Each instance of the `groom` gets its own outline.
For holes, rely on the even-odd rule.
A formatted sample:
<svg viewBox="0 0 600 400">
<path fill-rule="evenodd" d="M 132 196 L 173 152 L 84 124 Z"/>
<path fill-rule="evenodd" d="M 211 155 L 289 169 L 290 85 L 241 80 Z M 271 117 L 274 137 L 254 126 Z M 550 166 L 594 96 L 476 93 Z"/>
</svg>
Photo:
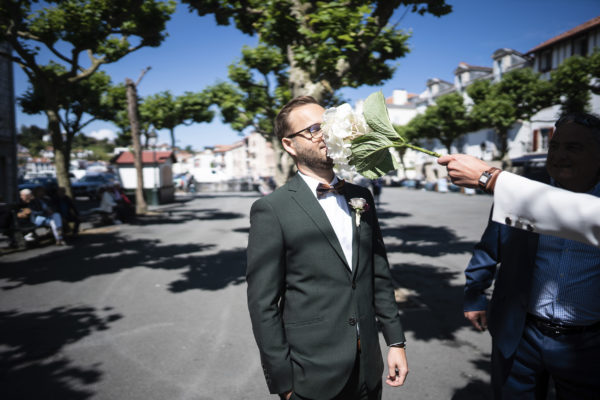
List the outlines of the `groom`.
<svg viewBox="0 0 600 400">
<path fill-rule="evenodd" d="M 379 344 L 377 318 L 389 347 L 387 361 L 389 372 L 385 382 L 391 386 L 402 386 L 408 372 L 404 343 L 405 339 L 399 318 L 386 254 L 371 195 L 367 189 L 341 181 L 334 175 L 332 161 L 327 155 L 321 126 L 324 109 L 311 97 L 298 97 L 286 104 L 276 118 L 274 129 L 284 148 L 293 158 L 299 171 L 284 186 L 253 204 L 247 258 L 248 304 L 255 338 L 259 348 L 264 374 L 270 391 L 284 399 L 343 400 L 381 398 L 383 365 Z M 360 215 L 349 204 L 350 199 L 365 199 L 368 204 Z"/>
</svg>

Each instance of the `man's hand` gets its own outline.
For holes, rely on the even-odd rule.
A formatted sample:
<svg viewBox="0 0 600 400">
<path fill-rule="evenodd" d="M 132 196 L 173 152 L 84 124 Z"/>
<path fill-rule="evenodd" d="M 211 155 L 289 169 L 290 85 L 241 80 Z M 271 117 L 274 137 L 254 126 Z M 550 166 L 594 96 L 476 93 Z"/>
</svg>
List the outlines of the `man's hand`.
<svg viewBox="0 0 600 400">
<path fill-rule="evenodd" d="M 468 311 L 464 312 L 465 319 L 466 317 L 478 331 L 483 331 L 487 329 L 487 320 L 486 311 Z"/>
<path fill-rule="evenodd" d="M 409 372 L 407 362 L 406 353 L 404 348 L 390 347 L 388 354 L 388 364 L 389 372 L 385 382 L 389 385 L 394 387 L 401 386 L 404 384 L 406 377 Z"/>
<path fill-rule="evenodd" d="M 289 400 L 290 399 L 292 395 L 292 391 L 287 391 L 289 392 L 282 393 L 281 396 L 287 400 Z"/>
<path fill-rule="evenodd" d="M 451 155 L 445 155 L 437 159 L 438 164 L 446 166 L 452 182 L 456 185 L 471 188 L 477 188 L 479 179 L 482 173 L 490 169 L 491 167 L 480 159 L 464 154 L 453 154 Z"/>
</svg>

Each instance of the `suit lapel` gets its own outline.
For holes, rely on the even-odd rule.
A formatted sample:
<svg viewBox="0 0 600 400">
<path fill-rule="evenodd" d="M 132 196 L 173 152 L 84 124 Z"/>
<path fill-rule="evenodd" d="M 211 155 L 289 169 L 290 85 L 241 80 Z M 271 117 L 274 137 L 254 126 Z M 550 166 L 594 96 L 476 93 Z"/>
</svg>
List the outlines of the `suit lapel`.
<svg viewBox="0 0 600 400">
<path fill-rule="evenodd" d="M 309 188 L 300 176 L 295 175 L 289 183 L 289 190 L 292 192 L 291 197 L 305 212 L 327 239 L 345 265 L 347 270 L 350 271 L 344 254 L 338 239 L 332 226 L 325 212 L 311 192 Z"/>
</svg>

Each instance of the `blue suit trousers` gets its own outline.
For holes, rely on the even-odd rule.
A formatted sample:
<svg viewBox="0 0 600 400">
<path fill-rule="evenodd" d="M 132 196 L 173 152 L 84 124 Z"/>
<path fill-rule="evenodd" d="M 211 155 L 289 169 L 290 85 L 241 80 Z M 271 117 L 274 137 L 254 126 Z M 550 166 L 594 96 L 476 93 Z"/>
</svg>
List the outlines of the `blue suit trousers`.
<svg viewBox="0 0 600 400">
<path fill-rule="evenodd" d="M 549 336 L 540 331 L 533 323 L 527 322 L 521 339 L 514 355 L 508 359 L 504 358 L 494 343 L 492 353 L 492 383 L 495 399 L 518 400 L 541 400 L 546 398 L 549 380 L 550 376 L 555 384 L 557 399 L 590 400 L 600 400 L 600 329 L 580 333 Z"/>
</svg>

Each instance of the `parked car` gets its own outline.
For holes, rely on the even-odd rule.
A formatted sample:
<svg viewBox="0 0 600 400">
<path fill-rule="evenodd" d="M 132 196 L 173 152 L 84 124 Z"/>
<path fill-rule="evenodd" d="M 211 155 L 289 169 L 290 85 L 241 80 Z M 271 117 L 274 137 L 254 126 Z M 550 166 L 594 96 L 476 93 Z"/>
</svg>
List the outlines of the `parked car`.
<svg viewBox="0 0 600 400">
<path fill-rule="evenodd" d="M 18 190 L 27 189 L 33 190 L 38 187 L 43 187 L 45 190 L 47 195 L 52 195 L 57 191 L 58 185 L 56 178 L 44 176 L 39 176 L 41 177 L 36 177 L 19 182 L 18 186 Z"/>
<path fill-rule="evenodd" d="M 87 197 L 90 199 L 100 199 L 100 189 L 113 186 L 115 182 L 112 178 L 104 174 L 91 174 L 83 176 L 81 179 L 71 184 L 74 197 Z"/>
</svg>

